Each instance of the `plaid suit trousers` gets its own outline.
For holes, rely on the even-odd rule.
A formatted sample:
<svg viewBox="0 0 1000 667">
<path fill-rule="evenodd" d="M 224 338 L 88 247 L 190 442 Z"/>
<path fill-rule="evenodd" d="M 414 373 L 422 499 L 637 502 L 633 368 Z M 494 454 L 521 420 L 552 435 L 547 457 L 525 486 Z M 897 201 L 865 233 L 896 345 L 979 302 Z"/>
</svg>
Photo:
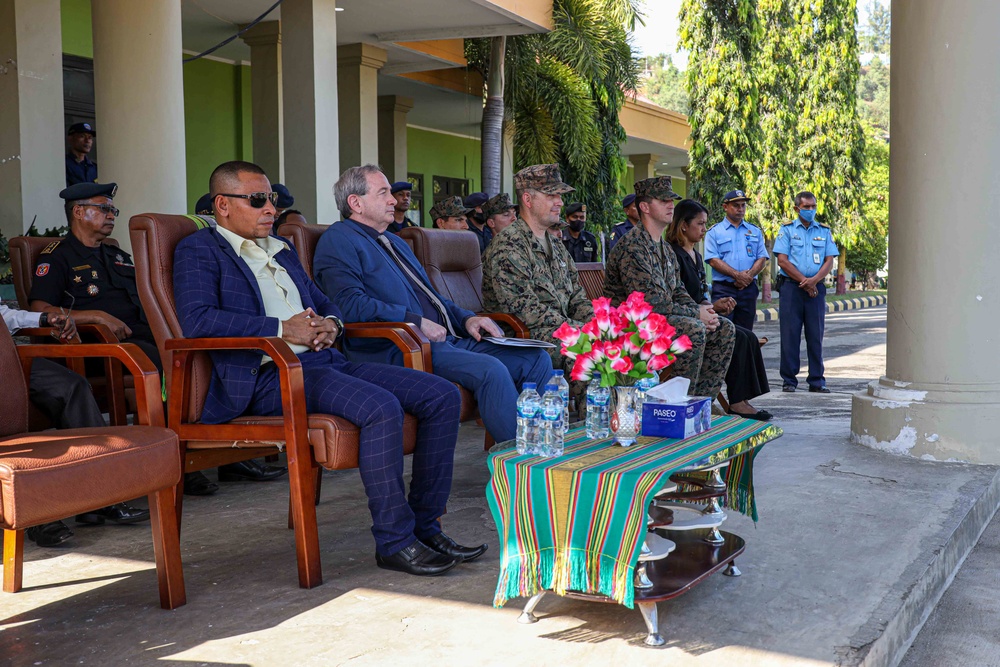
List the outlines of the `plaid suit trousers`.
<svg viewBox="0 0 1000 667">
<path fill-rule="evenodd" d="M 350 363 L 338 351 L 328 350 L 299 354 L 302 364 L 308 412 L 335 415 L 349 420 L 360 428 L 359 467 L 373 521 L 372 529 L 378 553 L 387 556 L 407 547 L 418 538 L 429 538 L 441 531 L 438 520 L 444 513 L 450 492 L 461 399 L 457 388 L 446 380 L 424 372 L 377 363 Z M 260 371 L 248 415 L 280 415 L 282 410 L 279 378 L 274 364 L 266 364 Z M 405 492 L 403 476 L 402 427 L 404 411 L 416 417 L 419 424 L 408 500 Z"/>
</svg>

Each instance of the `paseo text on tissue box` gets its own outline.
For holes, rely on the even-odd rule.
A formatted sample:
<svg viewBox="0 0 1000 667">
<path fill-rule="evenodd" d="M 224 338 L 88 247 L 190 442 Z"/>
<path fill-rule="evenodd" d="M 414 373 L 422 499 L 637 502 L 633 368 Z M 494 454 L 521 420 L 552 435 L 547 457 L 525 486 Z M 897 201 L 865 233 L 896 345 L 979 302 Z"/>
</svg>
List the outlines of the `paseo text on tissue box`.
<svg viewBox="0 0 1000 667">
<path fill-rule="evenodd" d="M 700 433 L 711 428 L 711 397 L 687 397 L 686 402 L 675 401 L 670 403 L 656 402 L 647 398 L 642 410 L 642 435 L 680 439 Z"/>
</svg>

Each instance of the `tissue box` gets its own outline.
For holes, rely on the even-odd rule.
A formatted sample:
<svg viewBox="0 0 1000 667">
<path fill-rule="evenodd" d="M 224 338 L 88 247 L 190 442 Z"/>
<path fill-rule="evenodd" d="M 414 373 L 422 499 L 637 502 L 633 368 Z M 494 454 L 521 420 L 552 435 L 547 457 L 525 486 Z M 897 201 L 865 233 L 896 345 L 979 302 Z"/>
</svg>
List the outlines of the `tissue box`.
<svg viewBox="0 0 1000 667">
<path fill-rule="evenodd" d="M 711 428 L 711 397 L 687 397 L 687 401 L 667 403 L 647 399 L 642 408 L 642 436 L 649 436 L 682 439 L 702 432 Z"/>
</svg>

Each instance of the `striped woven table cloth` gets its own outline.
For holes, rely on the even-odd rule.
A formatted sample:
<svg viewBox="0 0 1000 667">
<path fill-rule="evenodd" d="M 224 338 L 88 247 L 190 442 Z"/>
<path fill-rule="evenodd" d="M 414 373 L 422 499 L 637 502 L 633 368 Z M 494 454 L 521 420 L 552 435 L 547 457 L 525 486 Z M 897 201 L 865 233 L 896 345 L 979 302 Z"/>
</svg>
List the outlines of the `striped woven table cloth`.
<svg viewBox="0 0 1000 667">
<path fill-rule="evenodd" d="M 563 595 L 570 590 L 604 595 L 630 608 L 634 605 L 633 575 L 646 531 L 646 510 L 654 495 L 666 485 L 672 472 L 695 465 L 704 468 L 732 459 L 725 476 L 728 492 L 722 504 L 757 520 L 752 474 L 753 460 L 762 445 L 782 435 L 780 427 L 732 416 L 713 418 L 713 428 L 684 440 L 642 437 L 629 448 L 614 445 L 610 439 L 589 439 L 582 424 L 567 433 L 564 456 L 547 459 L 532 455 L 519 455 L 514 447 L 493 452 L 487 461 L 491 475 L 486 496 L 500 536 L 500 573 L 493 606 L 500 607 L 513 597 L 531 597 L 545 589 Z"/>
</svg>

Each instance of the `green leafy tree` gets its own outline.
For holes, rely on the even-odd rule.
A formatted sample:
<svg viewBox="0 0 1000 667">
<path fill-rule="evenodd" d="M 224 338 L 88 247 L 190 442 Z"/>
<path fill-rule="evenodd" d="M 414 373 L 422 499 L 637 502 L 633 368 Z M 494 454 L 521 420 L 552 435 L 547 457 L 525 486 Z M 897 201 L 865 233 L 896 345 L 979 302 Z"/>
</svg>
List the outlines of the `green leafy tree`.
<svg viewBox="0 0 1000 667">
<path fill-rule="evenodd" d="M 890 74 L 889 69 L 878 56 L 874 56 L 867 67 L 862 67 L 859 79 L 857 93 L 859 114 L 863 122 L 870 124 L 885 136 L 889 136 L 890 102 Z"/>
<path fill-rule="evenodd" d="M 874 285 L 876 272 L 885 266 L 887 259 L 889 220 L 889 167 L 890 145 L 883 137 L 879 129 L 869 125 L 866 128 L 866 163 L 864 175 L 865 187 L 863 202 L 863 224 L 856 241 L 847 248 L 847 268 L 858 274 L 865 286 Z"/>
<path fill-rule="evenodd" d="M 861 28 L 859 37 L 862 51 L 866 53 L 889 54 L 891 30 L 891 12 L 889 8 L 883 5 L 880 0 L 871 0 L 868 4 L 868 17 L 866 25 Z"/>
<path fill-rule="evenodd" d="M 620 207 L 615 205 L 627 166 L 620 149 L 626 138 L 618 117 L 627 95 L 634 95 L 638 85 L 638 66 L 632 55 L 627 33 L 639 18 L 636 0 L 553 0 L 553 30 L 547 34 L 508 37 L 505 52 L 504 100 L 505 122 L 513 124 L 514 169 L 538 163 L 559 163 L 566 181 L 578 189 L 574 198 L 587 204 L 590 222 L 596 227 L 608 228 L 622 218 Z M 470 66 L 489 76 L 491 55 L 490 40 L 466 40 L 466 53 Z"/>
<path fill-rule="evenodd" d="M 644 80 L 642 86 L 642 92 L 644 96 L 660 106 L 687 115 L 690 111 L 690 107 L 686 83 L 688 78 L 672 61 L 671 55 L 661 54 L 652 58 L 645 59 L 649 74 Z"/>
</svg>

